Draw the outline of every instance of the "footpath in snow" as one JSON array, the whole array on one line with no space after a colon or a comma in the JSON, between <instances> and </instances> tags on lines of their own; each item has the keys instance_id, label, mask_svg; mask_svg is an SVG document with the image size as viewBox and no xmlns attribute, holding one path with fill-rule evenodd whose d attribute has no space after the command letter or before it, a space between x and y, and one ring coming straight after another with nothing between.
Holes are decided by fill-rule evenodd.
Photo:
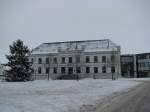
<instances>
[{"instance_id":1,"label":"footpath in snow","mask_svg":"<svg viewBox=\"0 0 150 112\"><path fill-rule=\"evenodd\" d=\"M134 81L137 79L131 79L133 80L127 79L120 79L113 81L109 79L95 79L97 80L91 79L85 79L83 80L78 80L80 81L72 80L52 80L48 81L46 80L41 81L21 82L0 82L0 112L79 112L81 106L84 105L95 105L97 100L99 100L105 97L110 95L115 92L125 91L135 86L141 82Z\"/></svg>"}]
</instances>

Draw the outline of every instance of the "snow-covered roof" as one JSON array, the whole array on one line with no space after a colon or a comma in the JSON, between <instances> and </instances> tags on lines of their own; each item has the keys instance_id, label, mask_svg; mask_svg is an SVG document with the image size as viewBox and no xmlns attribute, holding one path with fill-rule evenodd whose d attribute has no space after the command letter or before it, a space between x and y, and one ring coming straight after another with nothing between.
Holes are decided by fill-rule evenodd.
<instances>
[{"instance_id":1,"label":"snow-covered roof","mask_svg":"<svg viewBox=\"0 0 150 112\"><path fill-rule=\"evenodd\" d=\"M55 53L59 53L61 51L66 51L79 50L83 50L85 52L89 52L104 51L117 51L119 46L115 44L115 43L108 39L103 39L105 40L94 40L78 41L73 41L61 42L45 43L44 43L40 45L34 49L32 50L32 54L40 54Z\"/></svg>"}]
</instances>

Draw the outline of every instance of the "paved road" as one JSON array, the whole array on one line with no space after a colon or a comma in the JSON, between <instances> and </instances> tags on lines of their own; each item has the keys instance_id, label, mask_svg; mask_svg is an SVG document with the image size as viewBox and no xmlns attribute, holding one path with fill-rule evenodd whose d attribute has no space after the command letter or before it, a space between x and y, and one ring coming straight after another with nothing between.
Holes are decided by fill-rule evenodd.
<instances>
[{"instance_id":1,"label":"paved road","mask_svg":"<svg viewBox=\"0 0 150 112\"><path fill-rule=\"evenodd\" d=\"M146 81L148 82L145 82L137 87L127 92L114 95L115 96L106 99L103 103L99 104L99 105L96 110L95 112L150 112L150 81Z\"/></svg>"}]
</instances>

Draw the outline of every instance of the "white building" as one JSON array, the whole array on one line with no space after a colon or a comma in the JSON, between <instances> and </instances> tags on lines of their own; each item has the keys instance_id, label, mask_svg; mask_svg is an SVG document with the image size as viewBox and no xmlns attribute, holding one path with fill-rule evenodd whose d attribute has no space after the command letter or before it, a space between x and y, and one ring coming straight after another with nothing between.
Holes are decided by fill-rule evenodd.
<instances>
[{"instance_id":1,"label":"white building","mask_svg":"<svg viewBox=\"0 0 150 112\"><path fill-rule=\"evenodd\" d=\"M34 70L33 77L35 79L57 79L63 76L71 77L86 78L84 77L101 78L112 78L112 73L115 78L120 77L120 46L117 45L110 40L108 39L104 39L106 40L96 40L76 41L58 42L48 43L44 43L40 45L34 49L29 57L29 59L33 64L32 66Z\"/></svg>"}]
</instances>

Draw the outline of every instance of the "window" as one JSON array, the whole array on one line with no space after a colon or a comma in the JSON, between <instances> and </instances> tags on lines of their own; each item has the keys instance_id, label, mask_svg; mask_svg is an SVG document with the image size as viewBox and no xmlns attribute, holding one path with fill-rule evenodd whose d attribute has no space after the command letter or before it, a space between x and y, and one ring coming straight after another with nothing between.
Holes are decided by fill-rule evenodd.
<instances>
[{"instance_id":1,"label":"window","mask_svg":"<svg viewBox=\"0 0 150 112\"><path fill-rule=\"evenodd\" d=\"M86 56L86 63L89 63L90 61L90 60L89 56Z\"/></svg>"},{"instance_id":2,"label":"window","mask_svg":"<svg viewBox=\"0 0 150 112\"><path fill-rule=\"evenodd\" d=\"M97 63L98 61L98 56L94 56L94 63Z\"/></svg>"},{"instance_id":3,"label":"window","mask_svg":"<svg viewBox=\"0 0 150 112\"><path fill-rule=\"evenodd\" d=\"M55 65L57 62L57 57L54 57L53 61Z\"/></svg>"},{"instance_id":4,"label":"window","mask_svg":"<svg viewBox=\"0 0 150 112\"><path fill-rule=\"evenodd\" d=\"M34 70L33 68L32 71L33 75L35 71Z\"/></svg>"},{"instance_id":5,"label":"window","mask_svg":"<svg viewBox=\"0 0 150 112\"><path fill-rule=\"evenodd\" d=\"M81 67L77 67L76 69L76 73L81 73Z\"/></svg>"},{"instance_id":6,"label":"window","mask_svg":"<svg viewBox=\"0 0 150 112\"><path fill-rule=\"evenodd\" d=\"M40 64L42 64L42 59L40 57L38 60L39 65Z\"/></svg>"},{"instance_id":7,"label":"window","mask_svg":"<svg viewBox=\"0 0 150 112\"><path fill-rule=\"evenodd\" d=\"M61 67L61 73L65 73L66 71L65 67Z\"/></svg>"},{"instance_id":8,"label":"window","mask_svg":"<svg viewBox=\"0 0 150 112\"><path fill-rule=\"evenodd\" d=\"M62 57L62 63L65 63L65 57Z\"/></svg>"},{"instance_id":9,"label":"window","mask_svg":"<svg viewBox=\"0 0 150 112\"><path fill-rule=\"evenodd\" d=\"M46 64L49 64L49 58L46 58Z\"/></svg>"},{"instance_id":10,"label":"window","mask_svg":"<svg viewBox=\"0 0 150 112\"><path fill-rule=\"evenodd\" d=\"M115 56L111 56L111 61L113 64L115 60Z\"/></svg>"},{"instance_id":11,"label":"window","mask_svg":"<svg viewBox=\"0 0 150 112\"><path fill-rule=\"evenodd\" d=\"M98 67L94 67L94 73L98 73Z\"/></svg>"},{"instance_id":12,"label":"window","mask_svg":"<svg viewBox=\"0 0 150 112\"><path fill-rule=\"evenodd\" d=\"M90 67L86 67L86 73L90 73Z\"/></svg>"},{"instance_id":13,"label":"window","mask_svg":"<svg viewBox=\"0 0 150 112\"><path fill-rule=\"evenodd\" d=\"M49 67L47 67L46 70L46 74L49 74Z\"/></svg>"},{"instance_id":14,"label":"window","mask_svg":"<svg viewBox=\"0 0 150 112\"><path fill-rule=\"evenodd\" d=\"M38 74L41 74L41 67L38 67Z\"/></svg>"},{"instance_id":15,"label":"window","mask_svg":"<svg viewBox=\"0 0 150 112\"><path fill-rule=\"evenodd\" d=\"M103 66L102 69L102 73L106 73L106 66Z\"/></svg>"},{"instance_id":16,"label":"window","mask_svg":"<svg viewBox=\"0 0 150 112\"><path fill-rule=\"evenodd\" d=\"M106 56L102 56L102 63L106 63Z\"/></svg>"},{"instance_id":17,"label":"window","mask_svg":"<svg viewBox=\"0 0 150 112\"><path fill-rule=\"evenodd\" d=\"M58 68L54 67L53 72L55 74L57 74L57 69Z\"/></svg>"},{"instance_id":18,"label":"window","mask_svg":"<svg viewBox=\"0 0 150 112\"><path fill-rule=\"evenodd\" d=\"M69 63L72 63L72 57L69 57Z\"/></svg>"},{"instance_id":19,"label":"window","mask_svg":"<svg viewBox=\"0 0 150 112\"><path fill-rule=\"evenodd\" d=\"M115 67L113 65L111 68L111 73L115 73Z\"/></svg>"},{"instance_id":20,"label":"window","mask_svg":"<svg viewBox=\"0 0 150 112\"><path fill-rule=\"evenodd\" d=\"M73 74L73 67L69 67L68 70L68 74Z\"/></svg>"},{"instance_id":21,"label":"window","mask_svg":"<svg viewBox=\"0 0 150 112\"><path fill-rule=\"evenodd\" d=\"M34 59L32 57L31 61L32 65L34 63Z\"/></svg>"},{"instance_id":22,"label":"window","mask_svg":"<svg viewBox=\"0 0 150 112\"><path fill-rule=\"evenodd\" d=\"M78 57L80 56L76 57L76 63L80 63L80 57Z\"/></svg>"}]
</instances>

